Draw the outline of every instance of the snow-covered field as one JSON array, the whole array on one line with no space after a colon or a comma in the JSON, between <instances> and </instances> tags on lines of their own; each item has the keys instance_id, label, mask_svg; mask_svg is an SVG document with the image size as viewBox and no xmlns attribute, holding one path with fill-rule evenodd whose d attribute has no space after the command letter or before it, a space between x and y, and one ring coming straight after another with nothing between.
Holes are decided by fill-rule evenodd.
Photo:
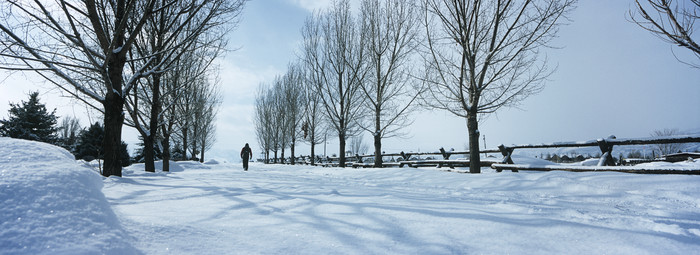
<instances>
[{"instance_id":1,"label":"snow-covered field","mask_svg":"<svg viewBox=\"0 0 700 255\"><path fill-rule=\"evenodd\" d=\"M252 164L249 172L243 172L240 165L213 161L207 163L177 162L172 173L144 173L142 164L126 168L123 177L102 178L92 170L71 159L67 152L46 144L0 138L0 254L127 254L132 253L155 254L700 254L700 176L674 175L642 175L606 172L602 173L540 172L498 173L484 167L484 173L475 175L441 171L437 169L346 169Z\"/></svg>"}]
</instances>

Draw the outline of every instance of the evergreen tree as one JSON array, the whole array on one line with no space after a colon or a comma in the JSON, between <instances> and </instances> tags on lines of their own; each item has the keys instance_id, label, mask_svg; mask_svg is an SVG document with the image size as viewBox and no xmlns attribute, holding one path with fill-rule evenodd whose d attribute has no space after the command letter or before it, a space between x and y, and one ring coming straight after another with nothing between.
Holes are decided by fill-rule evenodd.
<instances>
[{"instance_id":1,"label":"evergreen tree","mask_svg":"<svg viewBox=\"0 0 700 255\"><path fill-rule=\"evenodd\" d=\"M137 144L138 148L135 153L136 153L133 159L134 162L144 163L145 161L145 155L144 151L145 147L144 144L144 140L142 136L139 136L139 143ZM154 154L154 159L155 161L163 159L162 158L162 151L159 146L155 145L157 146L153 146Z\"/></svg>"},{"instance_id":2,"label":"evergreen tree","mask_svg":"<svg viewBox=\"0 0 700 255\"><path fill-rule=\"evenodd\" d=\"M177 140L173 146L173 150L171 152L171 159L184 159L185 157L185 153L182 149L182 144L178 141Z\"/></svg>"},{"instance_id":3,"label":"evergreen tree","mask_svg":"<svg viewBox=\"0 0 700 255\"><path fill-rule=\"evenodd\" d=\"M103 159L103 151L101 151L103 138L105 133L104 128L100 123L96 122L90 126L87 130L83 129L80 133L73 153L77 159L84 159L90 161L93 159ZM123 167L128 166L132 163L128 151L126 143L122 141L121 146L121 159Z\"/></svg>"},{"instance_id":4,"label":"evergreen tree","mask_svg":"<svg viewBox=\"0 0 700 255\"><path fill-rule=\"evenodd\" d=\"M129 146L123 141L122 140L121 147L121 157L122 167L125 167L131 165L131 158L128 152L127 146Z\"/></svg>"},{"instance_id":5,"label":"evergreen tree","mask_svg":"<svg viewBox=\"0 0 700 255\"><path fill-rule=\"evenodd\" d=\"M22 101L21 104L14 104L10 103L9 120L0 120L0 136L5 136L9 137L43 142L56 144L57 140L56 134L57 130L56 124L58 119L55 115L55 109L49 113L44 104L39 103L38 92L32 92L27 102Z\"/></svg>"},{"instance_id":6,"label":"evergreen tree","mask_svg":"<svg viewBox=\"0 0 700 255\"><path fill-rule=\"evenodd\" d=\"M104 133L104 128L100 124L96 122L90 126L87 130L83 129L80 133L75 149L73 153L77 159L85 159L89 161L93 159L101 159L103 155L101 150Z\"/></svg>"}]
</instances>

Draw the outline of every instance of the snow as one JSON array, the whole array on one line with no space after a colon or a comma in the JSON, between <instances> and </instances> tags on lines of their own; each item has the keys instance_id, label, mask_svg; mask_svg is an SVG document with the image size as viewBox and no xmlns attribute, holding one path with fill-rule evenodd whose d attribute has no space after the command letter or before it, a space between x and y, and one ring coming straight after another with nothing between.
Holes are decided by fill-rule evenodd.
<instances>
[{"instance_id":1,"label":"snow","mask_svg":"<svg viewBox=\"0 0 700 255\"><path fill-rule=\"evenodd\" d=\"M49 145L10 139L0 139L0 203L0 254L82 253L131 254L481 254L695 254L700 248L700 176L674 175L644 175L609 172L497 172L484 167L481 174L463 174L432 168L351 169L252 164L245 173L240 164L231 164L221 160L211 160L204 164L197 162L171 162L172 172L146 173L142 164L126 168L122 177L102 178L70 157L66 151ZM514 160L530 164L544 163L535 159L515 158ZM684 162L698 168L698 162Z\"/></svg>"},{"instance_id":2,"label":"snow","mask_svg":"<svg viewBox=\"0 0 700 255\"><path fill-rule=\"evenodd\" d=\"M134 240L129 239L102 193L103 181L99 174L77 162L69 152L59 147L37 142L0 137L0 254L94 254L98 253L119 254L132 254L137 252L130 243Z\"/></svg>"}]
</instances>

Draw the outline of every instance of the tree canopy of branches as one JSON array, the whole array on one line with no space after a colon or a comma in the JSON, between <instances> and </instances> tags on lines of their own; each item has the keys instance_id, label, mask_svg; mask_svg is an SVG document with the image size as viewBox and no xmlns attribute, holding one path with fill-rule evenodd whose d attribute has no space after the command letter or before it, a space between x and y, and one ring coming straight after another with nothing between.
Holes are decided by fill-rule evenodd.
<instances>
[{"instance_id":1,"label":"tree canopy of branches","mask_svg":"<svg viewBox=\"0 0 700 255\"><path fill-rule=\"evenodd\" d=\"M78 2L57 1L53 6L39 1L4 1L0 4L3 10L0 26L2 47L0 51L2 58L1 68L8 70L34 71L68 93L99 110L104 113L105 134L102 146L105 158L103 175L107 176L114 175L121 176L121 165L119 151L124 116L123 111L125 96L130 93L136 80L148 74L148 66L144 66L134 73L124 73L124 67L128 60L128 54L137 36L150 16L157 12L155 8L156 0L144 2L142 8L137 8L135 1L103 1L97 0Z\"/></svg>"},{"instance_id":2,"label":"tree canopy of branches","mask_svg":"<svg viewBox=\"0 0 700 255\"><path fill-rule=\"evenodd\" d=\"M400 129L406 127L412 122L408 117L409 113L416 109L414 103L420 94L419 90L412 86L411 67L409 62L418 44L418 13L415 9L416 1L392 0L362 0L360 19L361 23L361 31L364 35L363 45L366 49L369 72L361 87L364 94L368 116L360 121L360 127L371 133L374 139L374 167L382 167L382 138L391 137L399 134Z\"/></svg>"},{"instance_id":3,"label":"tree canopy of branches","mask_svg":"<svg viewBox=\"0 0 700 255\"><path fill-rule=\"evenodd\" d=\"M64 116L58 127L58 141L59 139L58 145L72 152L77 141L77 137L82 128L81 127L78 119L74 117L68 116Z\"/></svg>"},{"instance_id":4,"label":"tree canopy of branches","mask_svg":"<svg viewBox=\"0 0 700 255\"><path fill-rule=\"evenodd\" d=\"M658 155L661 156L681 152L684 146L683 144L679 143L672 143L668 144L657 144L656 146L660 154ZM661 137L674 136L681 135L681 132L677 129L667 129L660 130L654 130L651 134L652 137Z\"/></svg>"},{"instance_id":5,"label":"tree canopy of branches","mask_svg":"<svg viewBox=\"0 0 700 255\"><path fill-rule=\"evenodd\" d=\"M134 46L145 31L145 27L157 20L165 24L165 30L170 34L195 21L201 12L211 12L218 9L207 7L218 2L230 7L229 13L237 15L246 0L226 1L193 0L185 2L170 0L146 0L142 1L112 0L69 1L59 0L52 4L36 1L3 1L0 6L3 11L0 18L0 44L1 68L6 70L35 72L53 84L103 113L105 133L102 145L104 156L104 176L121 175L121 160L120 153L122 126L125 119L124 104L141 79L163 71L169 63L164 55L179 54L178 50L190 44L180 41L162 48L156 48L146 54L135 54ZM197 33L193 33L189 41L195 40ZM163 17L180 17L167 20Z\"/></svg>"},{"instance_id":6,"label":"tree canopy of branches","mask_svg":"<svg viewBox=\"0 0 700 255\"><path fill-rule=\"evenodd\" d=\"M226 44L224 37L229 27L226 23L236 23L232 18L237 16L241 9L242 1L210 0L199 3L185 2L170 3L166 6L159 6L167 2L161 2L156 6L166 10L150 18L135 43L134 54L141 57L138 61L145 62L153 58L154 72L149 76L139 80L136 86L135 93L127 101L127 105L131 118L128 123L136 128L143 138L145 162L145 170L151 172L155 171L153 152L155 143L162 143L156 138L162 137L159 133L159 128L164 120L163 116L170 105L176 102L169 94L179 96L178 92L183 90L182 86L189 86L193 83L180 83L180 87L171 86L166 79L168 73L178 70L177 65L188 65L201 64L208 68L211 62L222 53ZM130 63L133 72L138 66L135 61ZM188 12L178 12L178 10L187 10L191 7ZM211 74L207 72L194 75ZM183 58L188 61L178 61ZM192 59L195 55L199 59Z\"/></svg>"},{"instance_id":7,"label":"tree canopy of branches","mask_svg":"<svg viewBox=\"0 0 700 255\"><path fill-rule=\"evenodd\" d=\"M321 98L318 89L321 81L318 74L312 71L313 70L306 60L305 61L302 56L302 70L304 79L303 80L303 97L305 101L303 109L303 121L301 129L303 139L310 144L310 164L315 165L316 156L315 151L315 146L325 141L326 124L323 115Z\"/></svg>"},{"instance_id":8,"label":"tree canopy of branches","mask_svg":"<svg viewBox=\"0 0 700 255\"><path fill-rule=\"evenodd\" d=\"M365 99L361 91L361 86L368 71L365 59L366 55L366 50L361 43L365 39L360 31L358 22L351 12L349 0L334 1L330 8L307 19L305 26L302 30L302 35L304 42L304 59L310 67L310 71L316 73L318 81L316 91L319 95L322 103L322 108L329 127L335 131L339 140L339 148L340 156L339 163L341 167L345 167L345 155L346 139L357 131L357 122L361 115L362 105Z\"/></svg>"},{"instance_id":9,"label":"tree canopy of branches","mask_svg":"<svg viewBox=\"0 0 700 255\"><path fill-rule=\"evenodd\" d=\"M270 151L274 152L274 161L278 162L278 152L281 152L281 159L284 160L284 151L289 145L292 160L290 163L294 164L295 150L295 145L301 133L301 123L304 119L303 115L304 109L304 100L303 73L300 65L294 63L289 65L288 71L282 76L277 76L270 87L262 83L256 96L255 107L255 115L254 119L257 138L262 150L265 154L265 160L269 163L269 155Z\"/></svg>"},{"instance_id":10,"label":"tree canopy of branches","mask_svg":"<svg viewBox=\"0 0 700 255\"><path fill-rule=\"evenodd\" d=\"M652 33L665 41L691 50L697 59L700 59L700 46L693 37L694 27L694 22L698 19L700 10L700 0L681 1L675 4L673 0L649 0L643 1L635 0L636 6L636 11L630 11L630 16L633 22L634 22L644 29ZM690 63L680 59L678 60L695 68L700 68L700 62ZM639 14L639 18L635 16L635 12ZM646 2L646 4L640 3Z\"/></svg>"},{"instance_id":11,"label":"tree canopy of branches","mask_svg":"<svg viewBox=\"0 0 700 255\"><path fill-rule=\"evenodd\" d=\"M430 88L424 102L432 108L445 110L466 119L468 129L471 173L480 173L478 118L482 115L496 112L499 108L517 105L520 101L538 92L543 88L544 80L551 72L547 70L546 59L540 58L539 48L548 44L555 35L563 18L573 7L575 0L506 0L492 1L470 0L423 0L423 9L426 15L423 22L427 36L424 56L427 74L424 80Z\"/></svg>"}]
</instances>

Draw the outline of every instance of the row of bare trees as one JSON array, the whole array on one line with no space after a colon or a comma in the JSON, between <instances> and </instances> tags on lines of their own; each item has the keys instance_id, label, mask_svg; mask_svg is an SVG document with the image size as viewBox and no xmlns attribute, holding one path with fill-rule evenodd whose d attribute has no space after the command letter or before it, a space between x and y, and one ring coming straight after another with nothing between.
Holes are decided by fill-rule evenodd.
<instances>
[{"instance_id":1,"label":"row of bare trees","mask_svg":"<svg viewBox=\"0 0 700 255\"><path fill-rule=\"evenodd\" d=\"M284 152L288 148L290 149L291 157L295 157L295 146L298 140L303 137L301 129L302 122L306 97L303 85L304 74L299 64L290 64L287 73L281 76L277 76L271 84L261 84L256 96L255 107L255 115L256 133L258 141L265 156L265 162L270 162L270 152L274 153L274 161L278 160L278 152L282 152L280 158L285 158Z\"/></svg>"},{"instance_id":2,"label":"row of bare trees","mask_svg":"<svg viewBox=\"0 0 700 255\"><path fill-rule=\"evenodd\" d=\"M121 175L121 165L119 153L123 125L126 121L141 133L151 158L159 127L170 132L162 132L166 137L174 133L172 127L181 124L167 123L177 109L200 106L188 105L187 100L196 101L206 97L206 78L211 60L219 54L225 45L223 36L241 13L245 0L194 0L190 1L158 0L17 1L11 0L0 3L0 68L12 71L28 71L36 73L74 97L104 114L105 137L103 143L105 176ZM151 159L147 166L147 171L153 171L153 164ZM184 95L195 91L202 92L199 96ZM195 116L191 119L198 122L205 118ZM181 69L188 69L189 75L181 73ZM185 110L189 114L198 114ZM182 136L188 136L184 130Z\"/></svg>"},{"instance_id":3,"label":"row of bare trees","mask_svg":"<svg viewBox=\"0 0 700 255\"><path fill-rule=\"evenodd\" d=\"M398 135L400 130L411 122L407 114L416 109L419 92L416 88L417 81L410 76L411 67L408 63L418 44L418 14L411 1L392 1L364 0L360 16L353 16L349 1L337 1L328 9L317 12L307 19L302 30L303 42L300 59L289 67L287 74L275 81L275 85L259 93L256 108L256 122L258 139L264 151L283 151L289 145L292 150L298 136L311 145L312 161L315 154L315 145L321 143L327 132L331 132L339 138L339 152L346 152L346 141L364 130L373 135L376 155L375 164L381 168L381 139ZM281 96L286 99L274 102L283 102L280 107L272 107L270 99ZM340 153L340 165L345 165L345 153ZM299 93L286 93L290 84ZM266 121L266 116L275 119L286 120L282 122Z\"/></svg>"},{"instance_id":4,"label":"row of bare trees","mask_svg":"<svg viewBox=\"0 0 700 255\"><path fill-rule=\"evenodd\" d=\"M300 60L304 75L303 81L308 103L303 109L305 118L303 127L311 133L312 156L316 130L330 130L339 138L340 166L345 166L346 139L364 130L374 137L375 167L382 167L381 148L383 138L400 135L402 129L411 123L410 114L420 106L448 111L467 120L471 158L471 172L480 172L478 120L485 114L492 113L503 107L513 106L525 98L541 90L546 77L550 74L546 60L541 58L539 48L547 45L555 35L563 17L573 8L575 0L549 0L503 1L420 0L410 1L388 0L361 0L360 15L352 15L349 0L337 0L330 8L316 12L308 18L302 30L303 46ZM284 149L284 145L263 148L273 150ZM265 128L259 124L259 137ZM272 115L285 113L272 111ZM265 115L259 108L259 116ZM279 128L271 124L270 129ZM266 105L262 101L258 107Z\"/></svg>"}]
</instances>

